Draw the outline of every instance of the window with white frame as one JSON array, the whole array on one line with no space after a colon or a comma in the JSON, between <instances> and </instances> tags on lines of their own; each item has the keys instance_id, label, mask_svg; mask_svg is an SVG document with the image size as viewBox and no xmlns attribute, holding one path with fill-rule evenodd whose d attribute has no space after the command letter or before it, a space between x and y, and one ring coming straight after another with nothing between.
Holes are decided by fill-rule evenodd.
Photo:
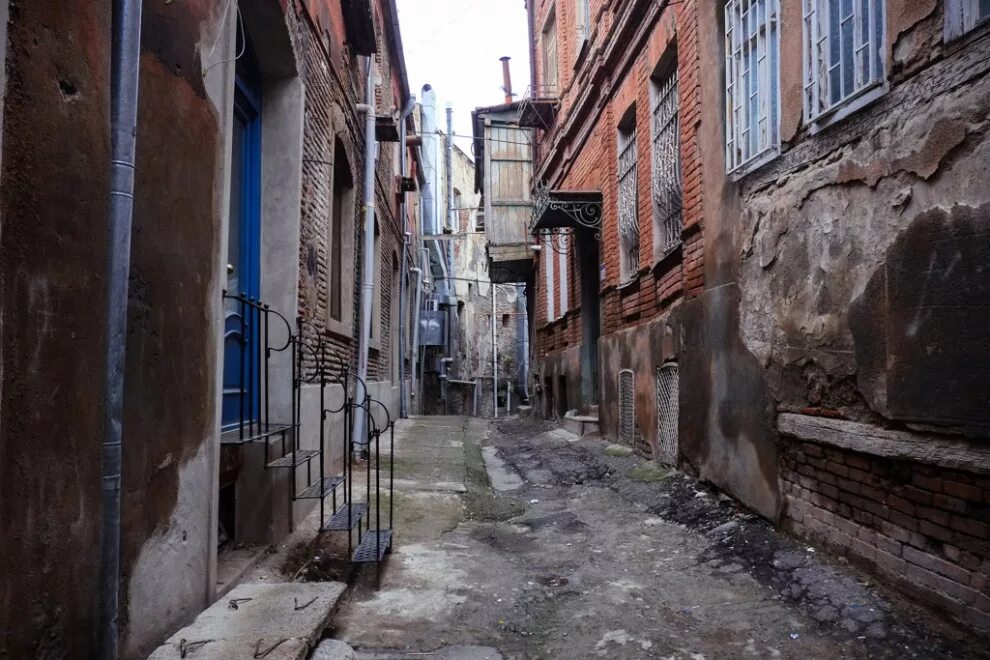
<instances>
[{"instance_id":1,"label":"window with white frame","mask_svg":"<svg viewBox=\"0 0 990 660\"><path fill-rule=\"evenodd\" d=\"M559 314L562 317L569 311L569 284L568 233L562 233L557 237L558 243L558 269L560 281L559 292L560 297Z\"/></svg>"},{"instance_id":2,"label":"window with white frame","mask_svg":"<svg viewBox=\"0 0 990 660\"><path fill-rule=\"evenodd\" d=\"M682 181L680 151L679 106L676 59L658 68L651 80L652 110L652 164L651 181L654 215L654 252L657 257L667 254L681 242L682 218Z\"/></svg>"},{"instance_id":3,"label":"window with white frame","mask_svg":"<svg viewBox=\"0 0 990 660\"><path fill-rule=\"evenodd\" d=\"M575 0L576 10L576 25L579 50L581 44L590 37L590 32L591 28L590 21L590 0Z\"/></svg>"},{"instance_id":4,"label":"window with white frame","mask_svg":"<svg viewBox=\"0 0 990 660\"><path fill-rule=\"evenodd\" d=\"M946 0L945 9L945 36L946 40L955 38L969 31L990 17L990 0Z\"/></svg>"},{"instance_id":5,"label":"window with white frame","mask_svg":"<svg viewBox=\"0 0 990 660\"><path fill-rule=\"evenodd\" d=\"M725 4L726 108L726 151L727 171L736 172L779 150L779 0L730 0Z\"/></svg>"},{"instance_id":6,"label":"window with white frame","mask_svg":"<svg viewBox=\"0 0 990 660\"><path fill-rule=\"evenodd\" d=\"M805 120L811 122L863 93L882 84L884 77L884 0L804 0L804 60Z\"/></svg>"},{"instance_id":7,"label":"window with white frame","mask_svg":"<svg viewBox=\"0 0 990 660\"><path fill-rule=\"evenodd\" d=\"M547 235L544 239L542 251L545 268L546 310L547 314L547 323L551 322L556 319L555 310L554 262L553 254L552 243L553 238Z\"/></svg>"},{"instance_id":8,"label":"window with white frame","mask_svg":"<svg viewBox=\"0 0 990 660\"><path fill-rule=\"evenodd\" d=\"M550 14L546 21L542 34L543 56L543 85L547 93L555 93L558 88L559 73L557 48L556 14L552 9Z\"/></svg>"},{"instance_id":9,"label":"window with white frame","mask_svg":"<svg viewBox=\"0 0 990 660\"><path fill-rule=\"evenodd\" d=\"M631 280L635 275L639 267L639 229L638 206L637 162L635 105L626 113L618 128L618 227L620 250L620 277L623 282Z\"/></svg>"}]
</instances>

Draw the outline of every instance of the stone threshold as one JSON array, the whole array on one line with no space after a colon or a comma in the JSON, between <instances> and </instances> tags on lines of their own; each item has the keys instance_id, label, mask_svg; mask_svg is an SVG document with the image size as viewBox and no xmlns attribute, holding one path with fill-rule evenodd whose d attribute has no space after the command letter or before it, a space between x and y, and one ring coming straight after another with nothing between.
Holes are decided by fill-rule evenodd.
<instances>
[{"instance_id":1,"label":"stone threshold","mask_svg":"<svg viewBox=\"0 0 990 660\"><path fill-rule=\"evenodd\" d=\"M778 418L778 429L781 435L880 457L902 460L906 460L979 474L990 474L990 447L961 438L920 433L890 430L867 424L836 419L791 413L781 413Z\"/></svg>"}]
</instances>

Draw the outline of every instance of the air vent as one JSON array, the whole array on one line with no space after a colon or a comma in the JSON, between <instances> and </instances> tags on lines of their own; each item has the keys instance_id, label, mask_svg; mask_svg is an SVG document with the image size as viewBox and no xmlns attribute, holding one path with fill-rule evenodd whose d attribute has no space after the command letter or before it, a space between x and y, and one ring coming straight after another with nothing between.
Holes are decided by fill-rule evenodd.
<instances>
[{"instance_id":1,"label":"air vent","mask_svg":"<svg viewBox=\"0 0 990 660\"><path fill-rule=\"evenodd\" d=\"M667 464L676 464L678 456L678 422L679 400L679 375L677 363L667 363L656 370L656 385L659 458Z\"/></svg>"}]
</instances>

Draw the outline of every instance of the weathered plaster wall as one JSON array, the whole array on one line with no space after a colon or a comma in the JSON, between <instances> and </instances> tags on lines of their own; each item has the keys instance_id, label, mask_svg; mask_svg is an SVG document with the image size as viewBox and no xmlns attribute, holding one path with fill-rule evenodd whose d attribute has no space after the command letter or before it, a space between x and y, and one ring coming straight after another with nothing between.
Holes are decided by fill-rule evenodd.
<instances>
[{"instance_id":1,"label":"weathered plaster wall","mask_svg":"<svg viewBox=\"0 0 990 660\"><path fill-rule=\"evenodd\" d=\"M86 657L95 652L99 557L104 323L109 151L110 3L21 2L10 5L9 23L3 18L6 49L0 208L0 527L4 569L0 571L0 656L13 658Z\"/></svg>"},{"instance_id":2,"label":"weathered plaster wall","mask_svg":"<svg viewBox=\"0 0 990 660\"><path fill-rule=\"evenodd\" d=\"M653 321L607 335L599 340L599 372L601 376L599 387L599 425L602 433L611 438L620 439L620 414L618 384L619 371L632 368L634 377L634 407L635 425L638 441L634 441L635 448L649 458L656 456L658 445L658 420L656 382L657 369L666 363L686 359L680 345L681 340L679 307L675 307L671 313Z\"/></svg>"},{"instance_id":3,"label":"weathered plaster wall","mask_svg":"<svg viewBox=\"0 0 990 660\"><path fill-rule=\"evenodd\" d=\"M531 386L532 404L536 413L548 419L561 418L560 412L580 407L581 382L580 377L580 346L575 346L534 358L531 373ZM564 383L564 390L559 386Z\"/></svg>"},{"instance_id":4,"label":"weathered plaster wall","mask_svg":"<svg viewBox=\"0 0 990 660\"><path fill-rule=\"evenodd\" d=\"M990 438L990 355L981 330L990 324L990 190L986 185L990 168L990 32L985 25L951 43L943 43L943 2L888 2L887 92L871 105L815 133L800 124L800 101L792 97L783 104L786 143L781 157L738 182L740 241L725 260L737 263L740 348L750 355L749 377L765 382L771 410L779 420L804 419L780 439L783 522L794 533L827 545L972 627L990 631L990 601L986 600L989 526L985 478L973 465L952 471L935 464L942 445L974 447ZM926 449L898 461L877 448L903 446L907 439ZM840 432L822 435L807 431L828 423L823 418L841 418Z\"/></svg>"},{"instance_id":5,"label":"weathered plaster wall","mask_svg":"<svg viewBox=\"0 0 990 660\"><path fill-rule=\"evenodd\" d=\"M744 183L742 225L746 238L739 255L742 286L741 327L745 343L765 367L774 399L785 409L823 408L860 421L894 420L941 425L984 437L990 425L990 388L986 385L990 356L972 330L990 321L990 284L985 273L990 143L985 137L990 123L990 53L986 36L900 81L873 107L817 135L807 136L773 165ZM901 36L901 42L940 43L942 23L931 17ZM897 66L910 70L920 53L912 50L907 61L896 60Z\"/></svg>"},{"instance_id":6,"label":"weathered plaster wall","mask_svg":"<svg viewBox=\"0 0 990 660\"><path fill-rule=\"evenodd\" d=\"M122 655L131 658L143 657L163 636L207 606L212 588L210 568L214 521L211 516L217 468L215 455L217 390L216 367L223 271L219 268L223 222L225 113L209 95L203 75L206 53L220 34L221 9L208 2L177 3L155 0L144 3L140 95L125 387L122 557Z\"/></svg>"},{"instance_id":7,"label":"weathered plaster wall","mask_svg":"<svg viewBox=\"0 0 990 660\"><path fill-rule=\"evenodd\" d=\"M738 280L738 252L743 240L739 220L742 207L734 183L724 174L723 57L719 44L723 42L722 13L709 3L697 3L699 55L700 103L697 131L699 145L704 253L704 292L702 297L686 301L681 310L682 354L680 368L680 446L683 460L703 478L721 487L757 511L775 521L781 509L777 481L776 436L771 424L773 411L761 365L743 341L739 329L741 289Z\"/></svg>"}]
</instances>

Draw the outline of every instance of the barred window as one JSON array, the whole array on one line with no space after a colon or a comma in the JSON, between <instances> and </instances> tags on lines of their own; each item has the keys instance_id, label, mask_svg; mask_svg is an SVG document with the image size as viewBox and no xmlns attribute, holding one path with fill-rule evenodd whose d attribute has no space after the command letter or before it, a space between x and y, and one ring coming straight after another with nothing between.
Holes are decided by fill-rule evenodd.
<instances>
[{"instance_id":1,"label":"barred window","mask_svg":"<svg viewBox=\"0 0 990 660\"><path fill-rule=\"evenodd\" d=\"M653 148L652 159L652 192L654 211L654 252L659 258L681 243L682 217L682 179L680 153L679 108L676 61L667 66L665 72L653 78L652 87L653 102L652 117Z\"/></svg>"},{"instance_id":2,"label":"barred window","mask_svg":"<svg viewBox=\"0 0 990 660\"><path fill-rule=\"evenodd\" d=\"M639 240L637 166L635 111L634 106L627 113L618 130L618 224L620 243L620 275L623 282L632 279L639 267Z\"/></svg>"},{"instance_id":3,"label":"barred window","mask_svg":"<svg viewBox=\"0 0 990 660\"><path fill-rule=\"evenodd\" d=\"M730 0L725 4L726 62L726 157L728 172L737 171L749 165L761 157L779 151L779 0Z\"/></svg>"},{"instance_id":4,"label":"barred window","mask_svg":"<svg viewBox=\"0 0 990 660\"><path fill-rule=\"evenodd\" d=\"M884 78L884 0L804 0L804 28L805 120L811 121L858 96L863 92L881 84Z\"/></svg>"},{"instance_id":5,"label":"barred window","mask_svg":"<svg viewBox=\"0 0 990 660\"><path fill-rule=\"evenodd\" d=\"M990 17L990 0L946 0L945 11L945 36L947 40L960 36L969 31Z\"/></svg>"}]
</instances>

